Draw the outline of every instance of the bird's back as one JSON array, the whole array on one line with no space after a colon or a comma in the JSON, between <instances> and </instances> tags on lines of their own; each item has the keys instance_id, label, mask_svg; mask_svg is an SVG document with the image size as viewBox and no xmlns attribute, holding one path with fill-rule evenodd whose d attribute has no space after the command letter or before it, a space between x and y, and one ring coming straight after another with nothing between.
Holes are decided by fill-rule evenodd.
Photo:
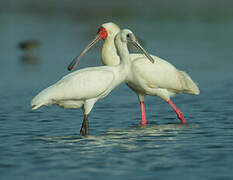
<instances>
[{"instance_id":1,"label":"bird's back","mask_svg":"<svg viewBox=\"0 0 233 180\"><path fill-rule=\"evenodd\" d=\"M189 75L183 71L177 70L173 65L162 59L155 56L152 56L155 61L153 64L149 61L147 60L145 56L136 54L131 54L131 59L133 59L133 65L132 69L137 80L140 81L139 79L143 80L144 83L148 86L152 88L162 88L170 90L171 92L178 93L200 94L199 93L199 89L195 82L191 79Z\"/></svg>"},{"instance_id":2,"label":"bird's back","mask_svg":"<svg viewBox=\"0 0 233 180\"><path fill-rule=\"evenodd\" d=\"M106 69L86 68L85 71L77 71L66 76L56 83L57 89L57 93L56 91L57 96L63 98L68 99L72 98L81 99L85 98L88 99L95 97L104 92L110 85L114 78L114 74Z\"/></svg>"},{"instance_id":3,"label":"bird's back","mask_svg":"<svg viewBox=\"0 0 233 180\"><path fill-rule=\"evenodd\" d=\"M103 94L107 90L114 78L114 74L106 68L85 68L85 69L73 72L64 77L56 83L50 86L42 91L31 101L31 105L36 109L41 106L43 105L47 105L58 104L59 101L76 101L89 99L93 98L97 98Z\"/></svg>"}]
</instances>

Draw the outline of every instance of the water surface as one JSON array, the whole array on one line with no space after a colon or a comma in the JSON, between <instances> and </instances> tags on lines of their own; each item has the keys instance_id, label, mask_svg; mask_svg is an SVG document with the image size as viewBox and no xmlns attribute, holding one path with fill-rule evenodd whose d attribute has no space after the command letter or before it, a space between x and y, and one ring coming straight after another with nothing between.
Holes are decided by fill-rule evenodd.
<instances>
[{"instance_id":1,"label":"water surface","mask_svg":"<svg viewBox=\"0 0 233 180\"><path fill-rule=\"evenodd\" d=\"M123 85L114 90L107 98L96 103L90 115L90 136L86 138L79 136L79 130L83 117L81 110L66 110L55 107L47 107L31 112L29 102L39 91L55 82L67 73L66 67L70 62L94 36L98 27L102 22L99 16L96 22L91 18L83 20L66 15L56 15L57 11L50 14L34 14L4 11L0 17L1 28L0 32L1 36L0 47L1 54L0 99L0 175L1 179L94 179L177 179L182 180L211 179L232 179L233 147L233 131L232 106L233 102L232 39L233 22L230 16L223 20L216 20L208 21L194 17L189 19L176 18L154 19L147 16L134 18L137 13L133 11L126 17L116 16L114 19L123 27L129 27L137 36L141 38L146 49L150 52L167 60L180 69L187 71L199 85L201 92L200 96L178 95L172 99L184 114L187 124L181 125L168 104L155 97L146 97L146 108L148 124L145 128L139 127L140 117L139 106L136 95ZM79 68L100 65L100 44L83 57ZM35 39L41 41L41 46L30 54L33 58L25 61L24 57L29 56L17 48L18 43L30 39Z\"/></svg>"}]
</instances>

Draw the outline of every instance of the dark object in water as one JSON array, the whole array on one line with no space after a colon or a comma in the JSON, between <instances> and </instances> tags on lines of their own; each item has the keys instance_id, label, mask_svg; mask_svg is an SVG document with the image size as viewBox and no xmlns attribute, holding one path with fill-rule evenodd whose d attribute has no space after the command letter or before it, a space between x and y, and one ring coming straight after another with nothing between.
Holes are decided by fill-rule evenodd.
<instances>
[{"instance_id":1,"label":"dark object in water","mask_svg":"<svg viewBox=\"0 0 233 180\"><path fill-rule=\"evenodd\" d=\"M19 49L26 51L30 51L35 49L39 47L40 46L40 42L37 40L26 40L28 41L24 41L20 43L19 44Z\"/></svg>"}]
</instances>

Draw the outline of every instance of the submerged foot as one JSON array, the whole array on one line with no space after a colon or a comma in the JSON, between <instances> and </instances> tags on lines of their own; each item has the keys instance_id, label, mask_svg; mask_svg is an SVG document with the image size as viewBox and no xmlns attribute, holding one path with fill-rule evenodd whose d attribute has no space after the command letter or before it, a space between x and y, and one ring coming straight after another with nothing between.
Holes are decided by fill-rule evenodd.
<instances>
[{"instance_id":1,"label":"submerged foot","mask_svg":"<svg viewBox=\"0 0 233 180\"><path fill-rule=\"evenodd\" d=\"M147 123L146 120L141 120L140 125L143 127L145 127Z\"/></svg>"},{"instance_id":2,"label":"submerged foot","mask_svg":"<svg viewBox=\"0 0 233 180\"><path fill-rule=\"evenodd\" d=\"M83 120L81 129L80 130L80 134L83 136L88 136L88 116L86 113L84 116L84 120Z\"/></svg>"},{"instance_id":3,"label":"submerged foot","mask_svg":"<svg viewBox=\"0 0 233 180\"><path fill-rule=\"evenodd\" d=\"M84 136L88 136L88 129L87 129L84 127L82 127L80 131L80 135Z\"/></svg>"},{"instance_id":4,"label":"submerged foot","mask_svg":"<svg viewBox=\"0 0 233 180\"><path fill-rule=\"evenodd\" d=\"M140 101L141 111L141 120L140 125L143 127L145 127L147 122L146 119L145 106L144 101Z\"/></svg>"},{"instance_id":5,"label":"submerged foot","mask_svg":"<svg viewBox=\"0 0 233 180\"><path fill-rule=\"evenodd\" d=\"M178 118L180 119L182 125L183 124L186 122L181 111L175 106L171 100L168 100L168 103L176 113Z\"/></svg>"},{"instance_id":6,"label":"submerged foot","mask_svg":"<svg viewBox=\"0 0 233 180\"><path fill-rule=\"evenodd\" d=\"M177 112L177 117L180 119L181 123L181 124L185 124L186 122L184 118L182 113L180 112L181 111Z\"/></svg>"}]
</instances>

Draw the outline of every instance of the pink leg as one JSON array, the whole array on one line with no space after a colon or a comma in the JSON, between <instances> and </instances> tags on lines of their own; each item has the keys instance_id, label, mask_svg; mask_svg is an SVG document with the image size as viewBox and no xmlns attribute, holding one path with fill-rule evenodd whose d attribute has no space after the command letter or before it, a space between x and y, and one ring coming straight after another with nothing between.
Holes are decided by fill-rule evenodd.
<instances>
[{"instance_id":1,"label":"pink leg","mask_svg":"<svg viewBox=\"0 0 233 180\"><path fill-rule=\"evenodd\" d=\"M139 123L143 126L147 125L146 124L146 120L145 107L144 101L140 101L141 111L141 123Z\"/></svg>"},{"instance_id":2,"label":"pink leg","mask_svg":"<svg viewBox=\"0 0 233 180\"><path fill-rule=\"evenodd\" d=\"M186 122L181 111L175 106L171 100L169 100L168 103L176 113L178 118L179 118L182 124L184 124Z\"/></svg>"}]
</instances>

